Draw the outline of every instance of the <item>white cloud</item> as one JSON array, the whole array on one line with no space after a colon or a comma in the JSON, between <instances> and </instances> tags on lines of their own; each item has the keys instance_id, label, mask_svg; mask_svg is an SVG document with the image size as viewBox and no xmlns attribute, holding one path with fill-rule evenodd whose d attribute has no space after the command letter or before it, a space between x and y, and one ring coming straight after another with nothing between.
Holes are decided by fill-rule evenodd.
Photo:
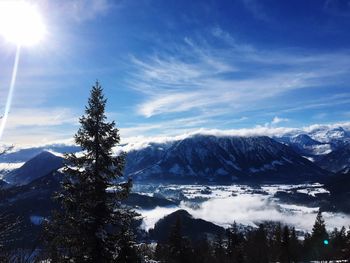
<instances>
[{"instance_id":1,"label":"white cloud","mask_svg":"<svg viewBox=\"0 0 350 263\"><path fill-rule=\"evenodd\" d=\"M311 133L325 128L325 132L329 129L333 129L338 127L342 127L350 132L350 122L338 122L340 123L322 124L315 124L298 128L294 127L279 127L268 125L259 125L252 128L230 129L220 129L190 128L182 130L174 130L170 129L173 133L166 131L168 133L157 136L127 136L128 132L124 133L122 128L121 131L122 135L123 150L128 151L147 147L151 143L165 143L184 139L198 134L220 136L240 136L245 137L258 136L281 137L285 135L293 135L301 133ZM134 133L142 133L143 132L137 129L143 127L135 127ZM152 129L152 127L148 127L146 128Z\"/></svg>"},{"instance_id":2,"label":"white cloud","mask_svg":"<svg viewBox=\"0 0 350 263\"><path fill-rule=\"evenodd\" d=\"M48 143L60 139L69 138L73 136L73 130L78 122L78 116L69 109L65 108L13 108L9 115L8 121L5 128L4 135L2 139L2 143L9 144L39 144Z\"/></svg>"},{"instance_id":3,"label":"white cloud","mask_svg":"<svg viewBox=\"0 0 350 263\"><path fill-rule=\"evenodd\" d=\"M275 116L272 121L271 124L275 125L273 124L278 124L282 122L287 122L290 120L287 118L281 118L277 116Z\"/></svg>"},{"instance_id":4,"label":"white cloud","mask_svg":"<svg viewBox=\"0 0 350 263\"><path fill-rule=\"evenodd\" d=\"M147 147L152 143L166 143L184 139L198 134L219 136L240 136L244 137L259 136L280 137L286 135L293 135L301 133L311 133L315 131L331 129L342 127L350 132L350 122L342 122L327 124L317 124L301 127L279 127L268 125L258 125L252 128L230 129L216 129L198 128L195 126L204 124L210 120L199 118L180 118L173 121L167 121L150 124L139 124L128 127L120 128L121 138L121 147L118 147L118 150L128 151ZM37 122L48 120L48 125L39 124L36 126L25 126L21 127L14 125L9 129L6 129L4 139L1 143L6 144L14 144L17 146L23 145L27 147L31 147L54 144L65 144L70 145L74 144L72 138L77 128L58 129L59 125L64 125L67 121L59 120L50 120L50 117L37 118ZM247 117L243 117L232 121L237 122L244 121ZM149 131L157 136L145 136ZM78 119L74 117L70 118L73 122ZM176 128L183 125L183 128Z\"/></svg>"},{"instance_id":5,"label":"white cloud","mask_svg":"<svg viewBox=\"0 0 350 263\"><path fill-rule=\"evenodd\" d=\"M28 126L55 126L65 124L73 124L78 122L78 118L72 113L70 109L66 108L20 108L16 109L13 109L9 116L7 127L8 129L19 128L24 128Z\"/></svg>"}]
</instances>

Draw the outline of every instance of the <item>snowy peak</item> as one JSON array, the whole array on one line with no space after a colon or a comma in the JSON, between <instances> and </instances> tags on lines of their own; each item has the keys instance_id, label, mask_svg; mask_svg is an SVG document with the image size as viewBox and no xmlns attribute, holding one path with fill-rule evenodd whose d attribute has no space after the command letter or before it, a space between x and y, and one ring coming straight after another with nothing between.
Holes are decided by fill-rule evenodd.
<instances>
[{"instance_id":1,"label":"snowy peak","mask_svg":"<svg viewBox=\"0 0 350 263\"><path fill-rule=\"evenodd\" d=\"M322 144L322 143L311 138L309 135L305 134L301 134L291 137L290 142L292 143L306 147L315 146L313 145L318 145Z\"/></svg>"},{"instance_id":2,"label":"snowy peak","mask_svg":"<svg viewBox=\"0 0 350 263\"><path fill-rule=\"evenodd\" d=\"M303 156L310 157L315 160L317 160L321 157L330 153L331 152L343 147L350 143L350 132L342 127L332 127L326 125L322 126L319 126L308 129L296 131L293 133L287 133L283 135L278 137L274 137L274 139L291 147L297 152Z\"/></svg>"},{"instance_id":3,"label":"snowy peak","mask_svg":"<svg viewBox=\"0 0 350 263\"><path fill-rule=\"evenodd\" d=\"M313 139L323 143L337 143L339 142L350 141L350 133L347 131L342 127L329 128L323 127L324 128L319 128L314 130L310 132L310 135Z\"/></svg>"}]
</instances>

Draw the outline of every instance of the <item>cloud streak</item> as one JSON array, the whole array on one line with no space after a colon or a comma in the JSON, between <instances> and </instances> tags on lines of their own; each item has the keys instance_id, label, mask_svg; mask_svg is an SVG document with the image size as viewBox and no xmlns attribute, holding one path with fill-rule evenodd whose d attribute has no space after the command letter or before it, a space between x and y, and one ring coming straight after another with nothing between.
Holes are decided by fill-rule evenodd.
<instances>
[{"instance_id":1,"label":"cloud streak","mask_svg":"<svg viewBox=\"0 0 350 263\"><path fill-rule=\"evenodd\" d=\"M193 111L206 112L213 110L219 107L225 107L233 112L240 112L245 110L259 107L262 103L266 103L279 96L283 96L289 92L301 89L316 89L339 83L338 77L347 73L350 68L350 52L305 54L299 50L258 51L252 46L238 43L231 35L216 26L211 33L213 38L220 43L220 47L208 45L208 41L196 41L186 37L183 44L176 45L173 52L158 51L153 55L142 58L131 57L135 70L129 81L128 85L147 98L137 106L137 113L148 118L159 115Z\"/></svg>"}]
</instances>

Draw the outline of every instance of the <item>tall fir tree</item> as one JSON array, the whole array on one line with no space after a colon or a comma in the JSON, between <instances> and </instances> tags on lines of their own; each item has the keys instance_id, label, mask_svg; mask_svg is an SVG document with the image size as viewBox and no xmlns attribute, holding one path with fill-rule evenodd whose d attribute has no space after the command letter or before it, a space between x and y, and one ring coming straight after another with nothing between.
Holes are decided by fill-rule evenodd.
<instances>
[{"instance_id":1,"label":"tall fir tree","mask_svg":"<svg viewBox=\"0 0 350 263\"><path fill-rule=\"evenodd\" d=\"M230 262L239 263L243 261L243 248L244 237L242 233L240 233L238 226L236 222L234 222L231 226L231 227L227 229L226 233L227 237L227 246L226 251L227 249L227 255L228 259Z\"/></svg>"},{"instance_id":2,"label":"tall fir tree","mask_svg":"<svg viewBox=\"0 0 350 263\"><path fill-rule=\"evenodd\" d=\"M328 243L324 243L328 241L329 237L326 228L325 222L322 216L322 212L320 211L319 211L316 217L315 223L314 223L311 236L312 252L312 258L316 260L325 259L323 258L327 255L328 249Z\"/></svg>"},{"instance_id":3,"label":"tall fir tree","mask_svg":"<svg viewBox=\"0 0 350 263\"><path fill-rule=\"evenodd\" d=\"M295 227L292 227L290 238L290 249L291 261L294 262L298 262L300 257L300 255L299 257L301 247L300 246L298 238L296 232Z\"/></svg>"},{"instance_id":4,"label":"tall fir tree","mask_svg":"<svg viewBox=\"0 0 350 263\"><path fill-rule=\"evenodd\" d=\"M116 184L116 180L121 177L124 164L124 156L120 155L116 157L112 155L112 149L119 144L120 140L119 132L114 122L107 122L105 112L106 101L100 84L96 81L96 85L92 87L91 94L85 109L85 114L79 119L81 126L75 136L75 141L82 149L82 155L72 154L66 154L66 164L64 168L64 179L62 190L56 197L61 205L61 211L56 212L47 226L47 234L49 246L49 256L53 262L137 262L137 257L134 249L131 222L136 213L121 206L121 200L127 197L131 187L131 182Z\"/></svg>"},{"instance_id":5,"label":"tall fir tree","mask_svg":"<svg viewBox=\"0 0 350 263\"><path fill-rule=\"evenodd\" d=\"M279 261L289 263L291 262L290 249L290 231L288 226L284 226L282 235L281 252L281 260Z\"/></svg>"},{"instance_id":6,"label":"tall fir tree","mask_svg":"<svg viewBox=\"0 0 350 263\"><path fill-rule=\"evenodd\" d=\"M169 243L168 241L170 255L174 262L181 262L181 261L183 254L183 245L184 241L182 235L182 225L181 218L178 216L175 223L171 228L171 230L169 234Z\"/></svg>"}]
</instances>

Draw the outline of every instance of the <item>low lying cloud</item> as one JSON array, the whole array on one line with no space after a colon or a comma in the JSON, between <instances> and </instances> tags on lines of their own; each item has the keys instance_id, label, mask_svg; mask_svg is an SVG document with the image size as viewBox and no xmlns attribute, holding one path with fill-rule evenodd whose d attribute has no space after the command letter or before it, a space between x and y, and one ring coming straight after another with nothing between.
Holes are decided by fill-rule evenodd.
<instances>
[{"instance_id":1,"label":"low lying cloud","mask_svg":"<svg viewBox=\"0 0 350 263\"><path fill-rule=\"evenodd\" d=\"M179 209L186 209L193 217L203 219L224 227L228 227L235 222L246 225L256 226L263 221L273 221L295 226L297 230L306 231L311 231L313 225L319 208L317 207L309 207L300 205L286 204L282 203L272 197L273 192L267 195L255 194L248 194L246 190L239 190L237 194L232 196L232 190L240 186L233 185L228 187L211 187L214 192L209 200L205 201L194 208L186 202L182 202L178 207L160 207L150 210L141 210L139 211L144 217L143 227L147 230L154 227L154 224L163 217ZM323 215L328 229L331 230L335 227L347 226L349 221L349 216L341 213L336 213L324 212ZM181 190L192 189L189 192L193 193L200 190L197 185L197 190L193 191L193 186L182 185ZM279 186L269 186L276 189L288 189L294 186L281 185ZM249 190L249 187L244 188Z\"/></svg>"}]
</instances>

